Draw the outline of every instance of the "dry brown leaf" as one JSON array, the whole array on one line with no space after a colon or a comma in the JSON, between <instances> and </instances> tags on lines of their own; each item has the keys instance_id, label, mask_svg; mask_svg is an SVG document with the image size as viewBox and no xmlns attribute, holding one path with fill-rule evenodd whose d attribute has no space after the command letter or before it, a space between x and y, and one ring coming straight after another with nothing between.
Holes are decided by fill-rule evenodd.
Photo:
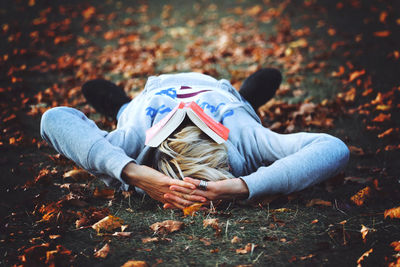
<instances>
[{"instance_id":1,"label":"dry brown leaf","mask_svg":"<svg viewBox=\"0 0 400 267\"><path fill-rule=\"evenodd\" d=\"M236 253L239 254L246 254L254 250L254 249L258 246L253 243L248 243L244 248L236 249Z\"/></svg>"},{"instance_id":2,"label":"dry brown leaf","mask_svg":"<svg viewBox=\"0 0 400 267\"><path fill-rule=\"evenodd\" d=\"M96 251L95 252L93 255L95 258L106 258L108 255L110 251L110 247L108 243L106 243L100 250Z\"/></svg>"},{"instance_id":3,"label":"dry brown leaf","mask_svg":"<svg viewBox=\"0 0 400 267\"><path fill-rule=\"evenodd\" d=\"M101 189L101 190L96 187L94 191L93 192L93 197L98 198L106 199L110 200L114 198L115 189Z\"/></svg>"},{"instance_id":4,"label":"dry brown leaf","mask_svg":"<svg viewBox=\"0 0 400 267\"><path fill-rule=\"evenodd\" d=\"M212 245L211 244L211 240L208 238L200 238L199 240L206 246Z\"/></svg>"},{"instance_id":5,"label":"dry brown leaf","mask_svg":"<svg viewBox=\"0 0 400 267\"><path fill-rule=\"evenodd\" d=\"M400 241L394 241L390 244L394 249L396 251L400 251Z\"/></svg>"},{"instance_id":6,"label":"dry brown leaf","mask_svg":"<svg viewBox=\"0 0 400 267\"><path fill-rule=\"evenodd\" d=\"M373 252L373 248L371 248L371 249L362 254L362 255L357 261L357 265L358 263L357 267L361 267L361 263L364 259L365 258L369 256L369 254Z\"/></svg>"},{"instance_id":7,"label":"dry brown leaf","mask_svg":"<svg viewBox=\"0 0 400 267\"><path fill-rule=\"evenodd\" d=\"M350 82L365 74L365 70L361 70L359 71L355 71L350 74L349 81Z\"/></svg>"},{"instance_id":8,"label":"dry brown leaf","mask_svg":"<svg viewBox=\"0 0 400 267\"><path fill-rule=\"evenodd\" d=\"M102 230L106 231L110 231L123 225L123 220L118 217L117 217L110 215L102 219L96 223L92 225L92 228L98 232L99 232Z\"/></svg>"},{"instance_id":9,"label":"dry brown leaf","mask_svg":"<svg viewBox=\"0 0 400 267\"><path fill-rule=\"evenodd\" d=\"M280 208L278 209L273 209L269 211L272 213L278 213L289 212L293 212L293 210L288 208Z\"/></svg>"},{"instance_id":10,"label":"dry brown leaf","mask_svg":"<svg viewBox=\"0 0 400 267\"><path fill-rule=\"evenodd\" d=\"M185 207L183 210L184 216L191 215L189 216L194 216L197 211L201 208L203 204L201 203L195 203L188 207Z\"/></svg>"},{"instance_id":11,"label":"dry brown leaf","mask_svg":"<svg viewBox=\"0 0 400 267\"><path fill-rule=\"evenodd\" d=\"M384 215L385 220L387 218L385 217L396 218L400 218L400 206L398 207L390 209L386 210L385 209Z\"/></svg>"},{"instance_id":12,"label":"dry brown leaf","mask_svg":"<svg viewBox=\"0 0 400 267\"><path fill-rule=\"evenodd\" d=\"M159 234L165 235L166 234L174 232L179 230L183 227L184 223L179 221L169 220L165 220L165 221L152 224L150 227L153 231Z\"/></svg>"},{"instance_id":13,"label":"dry brown leaf","mask_svg":"<svg viewBox=\"0 0 400 267\"><path fill-rule=\"evenodd\" d=\"M203 222L203 227L206 228L207 226L211 226L212 228L217 229L219 228L219 222L218 218L214 218L210 219L204 219Z\"/></svg>"},{"instance_id":14,"label":"dry brown leaf","mask_svg":"<svg viewBox=\"0 0 400 267\"><path fill-rule=\"evenodd\" d=\"M326 201L321 199L313 199L309 201L306 205L306 207L310 207L315 205L332 206L332 203L330 201Z\"/></svg>"},{"instance_id":15,"label":"dry brown leaf","mask_svg":"<svg viewBox=\"0 0 400 267\"><path fill-rule=\"evenodd\" d=\"M112 234L112 236L125 237L131 237L132 233L133 232L116 232Z\"/></svg>"},{"instance_id":16,"label":"dry brown leaf","mask_svg":"<svg viewBox=\"0 0 400 267\"><path fill-rule=\"evenodd\" d=\"M145 237L147 238L142 238L142 242L143 244L152 242L156 242L160 241L159 237Z\"/></svg>"},{"instance_id":17,"label":"dry brown leaf","mask_svg":"<svg viewBox=\"0 0 400 267\"><path fill-rule=\"evenodd\" d=\"M121 266L122 267L148 267L149 265L144 261L140 261L130 260L128 261Z\"/></svg>"},{"instance_id":18,"label":"dry brown leaf","mask_svg":"<svg viewBox=\"0 0 400 267\"><path fill-rule=\"evenodd\" d=\"M65 173L64 172L63 178L71 178L76 181L84 181L91 180L92 178L90 174L84 170L80 169L74 169L69 171Z\"/></svg>"},{"instance_id":19,"label":"dry brown leaf","mask_svg":"<svg viewBox=\"0 0 400 267\"><path fill-rule=\"evenodd\" d=\"M389 120L390 120L391 116L391 114L387 114L381 113L371 121L376 122L383 122Z\"/></svg>"},{"instance_id":20,"label":"dry brown leaf","mask_svg":"<svg viewBox=\"0 0 400 267\"><path fill-rule=\"evenodd\" d=\"M378 31L373 33L374 36L379 37L387 37L391 35L391 31L387 30L383 30L385 31Z\"/></svg>"},{"instance_id":21,"label":"dry brown leaf","mask_svg":"<svg viewBox=\"0 0 400 267\"><path fill-rule=\"evenodd\" d=\"M234 236L231 240L231 242L232 244L241 242L241 240L238 236Z\"/></svg>"},{"instance_id":22,"label":"dry brown leaf","mask_svg":"<svg viewBox=\"0 0 400 267\"><path fill-rule=\"evenodd\" d=\"M351 153L357 155L363 155L365 154L362 148L359 148L354 146L350 146L348 147Z\"/></svg>"},{"instance_id":23,"label":"dry brown leaf","mask_svg":"<svg viewBox=\"0 0 400 267\"><path fill-rule=\"evenodd\" d=\"M359 206L363 205L366 200L370 195L371 194L371 190L369 186L367 186L359 191L349 199L358 206Z\"/></svg>"},{"instance_id":24,"label":"dry brown leaf","mask_svg":"<svg viewBox=\"0 0 400 267\"><path fill-rule=\"evenodd\" d=\"M382 138L386 136L391 134L394 130L393 128L389 128L389 129L385 131L378 135L378 138Z\"/></svg>"},{"instance_id":25,"label":"dry brown leaf","mask_svg":"<svg viewBox=\"0 0 400 267\"><path fill-rule=\"evenodd\" d=\"M361 225L362 227L360 231L362 236L363 241L365 244L366 240L366 236L369 232L370 233L376 232L376 229L367 227L363 225Z\"/></svg>"}]
</instances>

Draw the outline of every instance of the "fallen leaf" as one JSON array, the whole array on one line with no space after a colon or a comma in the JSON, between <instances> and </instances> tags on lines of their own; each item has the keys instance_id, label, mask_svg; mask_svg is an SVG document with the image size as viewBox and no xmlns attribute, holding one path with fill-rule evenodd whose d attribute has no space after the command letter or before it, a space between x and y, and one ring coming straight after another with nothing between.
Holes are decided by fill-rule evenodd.
<instances>
[{"instance_id":1,"label":"fallen leaf","mask_svg":"<svg viewBox=\"0 0 400 267\"><path fill-rule=\"evenodd\" d=\"M361 263L364 259L365 258L369 256L369 254L373 252L373 248L371 248L371 249L363 253L361 257L357 260L357 265L358 263L357 267L361 267Z\"/></svg>"},{"instance_id":2,"label":"fallen leaf","mask_svg":"<svg viewBox=\"0 0 400 267\"><path fill-rule=\"evenodd\" d=\"M394 130L395 129L391 128L387 130L378 135L378 138L382 138L386 136L391 134Z\"/></svg>"},{"instance_id":3,"label":"fallen leaf","mask_svg":"<svg viewBox=\"0 0 400 267\"><path fill-rule=\"evenodd\" d=\"M218 218L214 218L210 219L204 219L203 222L203 227L206 228L207 226L211 226L212 228L217 229L219 228L219 222Z\"/></svg>"},{"instance_id":4,"label":"fallen leaf","mask_svg":"<svg viewBox=\"0 0 400 267\"><path fill-rule=\"evenodd\" d=\"M351 73L349 78L349 82L351 82L361 76L365 74L365 70L361 70L359 71L355 71Z\"/></svg>"},{"instance_id":5,"label":"fallen leaf","mask_svg":"<svg viewBox=\"0 0 400 267\"><path fill-rule=\"evenodd\" d=\"M142 242L143 244L147 243L156 242L160 241L159 237L145 237L147 238L142 238Z\"/></svg>"},{"instance_id":6,"label":"fallen leaf","mask_svg":"<svg viewBox=\"0 0 400 267\"><path fill-rule=\"evenodd\" d=\"M92 255L96 258L106 258L108 255L110 251L110 247L108 243L106 243L101 249L97 251L95 249L95 253Z\"/></svg>"},{"instance_id":7,"label":"fallen leaf","mask_svg":"<svg viewBox=\"0 0 400 267\"><path fill-rule=\"evenodd\" d=\"M233 244L242 242L241 241L241 240L238 236L234 236L231 240L232 245Z\"/></svg>"},{"instance_id":8,"label":"fallen leaf","mask_svg":"<svg viewBox=\"0 0 400 267\"><path fill-rule=\"evenodd\" d=\"M321 199L313 199L309 201L306 205L306 207L310 207L315 205L332 206L332 203L330 201L326 201Z\"/></svg>"},{"instance_id":9,"label":"fallen leaf","mask_svg":"<svg viewBox=\"0 0 400 267\"><path fill-rule=\"evenodd\" d=\"M358 206L359 206L363 205L367 198L370 196L371 190L369 186L367 186L359 191L349 199Z\"/></svg>"},{"instance_id":10,"label":"fallen leaf","mask_svg":"<svg viewBox=\"0 0 400 267\"><path fill-rule=\"evenodd\" d=\"M114 198L115 189L102 189L100 190L96 187L93 193L93 197L98 198L106 199L110 200Z\"/></svg>"},{"instance_id":11,"label":"fallen leaf","mask_svg":"<svg viewBox=\"0 0 400 267\"><path fill-rule=\"evenodd\" d=\"M319 220L318 219L314 219L311 223L312 224L318 223Z\"/></svg>"},{"instance_id":12,"label":"fallen leaf","mask_svg":"<svg viewBox=\"0 0 400 267\"><path fill-rule=\"evenodd\" d=\"M123 220L118 217L117 217L110 215L102 219L96 223L92 225L92 228L98 232L98 233L102 230L106 231L110 231L123 225Z\"/></svg>"},{"instance_id":13,"label":"fallen leaf","mask_svg":"<svg viewBox=\"0 0 400 267\"><path fill-rule=\"evenodd\" d=\"M116 232L112 234L112 236L123 237L131 237L132 233L133 232Z\"/></svg>"},{"instance_id":14,"label":"fallen leaf","mask_svg":"<svg viewBox=\"0 0 400 267\"><path fill-rule=\"evenodd\" d=\"M120 267L148 267L149 265L144 261L140 261L130 260L126 262Z\"/></svg>"},{"instance_id":15,"label":"fallen leaf","mask_svg":"<svg viewBox=\"0 0 400 267\"><path fill-rule=\"evenodd\" d=\"M385 217L396 218L400 218L400 206L398 207L387 210L385 210L384 215L385 220L387 218Z\"/></svg>"},{"instance_id":16,"label":"fallen leaf","mask_svg":"<svg viewBox=\"0 0 400 267\"><path fill-rule=\"evenodd\" d=\"M391 116L391 114L385 114L381 113L371 121L376 122L383 122L389 120L390 120Z\"/></svg>"},{"instance_id":17,"label":"fallen leaf","mask_svg":"<svg viewBox=\"0 0 400 267\"><path fill-rule=\"evenodd\" d=\"M400 251L400 241L394 241L390 244L394 249L396 251Z\"/></svg>"},{"instance_id":18,"label":"fallen leaf","mask_svg":"<svg viewBox=\"0 0 400 267\"><path fill-rule=\"evenodd\" d=\"M365 244L366 240L366 235L368 234L369 230L369 228L365 227L367 226L361 225L362 227L360 231L362 236L363 241Z\"/></svg>"},{"instance_id":19,"label":"fallen leaf","mask_svg":"<svg viewBox=\"0 0 400 267\"><path fill-rule=\"evenodd\" d=\"M391 35L391 31L387 30L383 31L378 31L373 33L374 36L377 37L387 37Z\"/></svg>"},{"instance_id":20,"label":"fallen leaf","mask_svg":"<svg viewBox=\"0 0 400 267\"><path fill-rule=\"evenodd\" d=\"M350 177L345 177L344 180L347 184L347 182L352 182L356 183L363 184L370 182L372 179L372 177L363 178L361 177L356 177L348 176Z\"/></svg>"},{"instance_id":21,"label":"fallen leaf","mask_svg":"<svg viewBox=\"0 0 400 267\"><path fill-rule=\"evenodd\" d=\"M64 172L63 178L71 178L76 181L84 181L91 180L92 178L92 177L87 171L80 169L74 169L69 171L65 173Z\"/></svg>"},{"instance_id":22,"label":"fallen leaf","mask_svg":"<svg viewBox=\"0 0 400 267\"><path fill-rule=\"evenodd\" d=\"M244 248L236 249L236 253L239 254L246 254L255 250L253 249L258 246L253 243L248 243Z\"/></svg>"},{"instance_id":23,"label":"fallen leaf","mask_svg":"<svg viewBox=\"0 0 400 267\"><path fill-rule=\"evenodd\" d=\"M200 238L199 240L206 246L212 245L211 244L211 240L208 238Z\"/></svg>"},{"instance_id":24,"label":"fallen leaf","mask_svg":"<svg viewBox=\"0 0 400 267\"><path fill-rule=\"evenodd\" d=\"M191 215L189 216L194 216L197 211L201 208L203 204L201 203L195 203L188 207L185 207L183 210L184 216Z\"/></svg>"},{"instance_id":25,"label":"fallen leaf","mask_svg":"<svg viewBox=\"0 0 400 267\"><path fill-rule=\"evenodd\" d=\"M278 213L289 212L293 212L293 210L288 208L280 208L278 209L273 209L269 211L272 213Z\"/></svg>"},{"instance_id":26,"label":"fallen leaf","mask_svg":"<svg viewBox=\"0 0 400 267\"><path fill-rule=\"evenodd\" d=\"M362 155L364 155L365 154L362 148L359 148L354 146L350 146L348 147L351 153L359 156Z\"/></svg>"},{"instance_id":27,"label":"fallen leaf","mask_svg":"<svg viewBox=\"0 0 400 267\"><path fill-rule=\"evenodd\" d=\"M180 230L183 227L184 223L179 221L169 220L165 220L165 221L152 224L150 227L155 233L164 235L170 233Z\"/></svg>"},{"instance_id":28,"label":"fallen leaf","mask_svg":"<svg viewBox=\"0 0 400 267\"><path fill-rule=\"evenodd\" d=\"M210 253L215 253L219 252L219 249L218 248L210 250Z\"/></svg>"}]
</instances>

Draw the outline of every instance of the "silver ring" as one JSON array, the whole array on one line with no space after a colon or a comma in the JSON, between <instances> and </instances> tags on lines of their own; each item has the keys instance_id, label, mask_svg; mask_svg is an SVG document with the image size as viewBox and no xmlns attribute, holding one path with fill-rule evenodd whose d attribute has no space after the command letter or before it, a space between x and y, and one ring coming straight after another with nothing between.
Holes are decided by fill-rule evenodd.
<instances>
[{"instance_id":1,"label":"silver ring","mask_svg":"<svg viewBox=\"0 0 400 267\"><path fill-rule=\"evenodd\" d=\"M201 180L198 186L198 189L205 191L207 190L207 182L203 180Z\"/></svg>"}]
</instances>

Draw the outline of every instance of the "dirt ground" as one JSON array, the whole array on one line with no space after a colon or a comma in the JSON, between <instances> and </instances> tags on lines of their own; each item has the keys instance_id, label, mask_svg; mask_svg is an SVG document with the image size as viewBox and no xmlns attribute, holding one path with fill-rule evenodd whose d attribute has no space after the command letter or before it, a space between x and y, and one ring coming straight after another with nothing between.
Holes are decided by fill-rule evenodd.
<instances>
[{"instance_id":1,"label":"dirt ground","mask_svg":"<svg viewBox=\"0 0 400 267\"><path fill-rule=\"evenodd\" d=\"M0 5L0 68L1 72L0 85L0 180L0 263L4 266L20 265L29 266L120 266L131 260L154 266L278 266L282 265L353 266L400 266L400 209L400 170L399 114L400 102L400 2L377 0L317 0L211 1L127 1L102 0L86 1L5 0ZM260 68L269 66L280 69L285 77L276 97L259 110L264 125L280 133L307 131L329 133L342 139L350 148L351 158L344 172L324 183L294 194L265 200L245 206L238 203L223 203L211 209L202 208L193 216L184 216L182 211L163 210L161 206L150 198L106 189L100 180L78 170L72 162L58 154L40 138L39 128L41 114L49 108L62 105L79 108L102 128L108 130L115 128L115 122L101 116L85 103L79 87L87 80L100 77L109 79L122 86L132 98L142 89L148 76L173 72L196 71L227 79L238 89L246 76ZM108 214L121 218L127 227L123 234L111 235L118 230L97 232L90 226ZM149 226L165 220L183 221L183 227L172 233L155 232ZM219 219L210 226L203 226L210 219Z\"/></svg>"}]
</instances>

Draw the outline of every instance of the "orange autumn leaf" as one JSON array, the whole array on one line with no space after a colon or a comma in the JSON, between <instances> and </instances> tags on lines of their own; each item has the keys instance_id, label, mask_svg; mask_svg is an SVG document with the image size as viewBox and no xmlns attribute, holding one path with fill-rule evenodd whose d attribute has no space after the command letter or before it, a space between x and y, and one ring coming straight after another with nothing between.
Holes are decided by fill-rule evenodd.
<instances>
[{"instance_id":1,"label":"orange autumn leaf","mask_svg":"<svg viewBox=\"0 0 400 267\"><path fill-rule=\"evenodd\" d=\"M102 219L96 223L92 225L92 228L98 232L99 232L102 230L106 231L110 231L123 225L123 220L118 217L117 217L110 215Z\"/></svg>"},{"instance_id":2,"label":"orange autumn leaf","mask_svg":"<svg viewBox=\"0 0 400 267\"><path fill-rule=\"evenodd\" d=\"M201 203L195 203L188 207L185 207L183 210L184 216L191 215L189 216L194 216L197 211L201 208L203 204Z\"/></svg>"},{"instance_id":3,"label":"orange autumn leaf","mask_svg":"<svg viewBox=\"0 0 400 267\"><path fill-rule=\"evenodd\" d=\"M233 244L242 242L241 241L241 240L238 236L234 236L231 240L232 245Z\"/></svg>"},{"instance_id":4,"label":"orange autumn leaf","mask_svg":"<svg viewBox=\"0 0 400 267\"><path fill-rule=\"evenodd\" d=\"M250 252L254 251L254 249L258 246L253 243L248 243L244 248L236 249L236 253L239 254L246 254Z\"/></svg>"},{"instance_id":5,"label":"orange autumn leaf","mask_svg":"<svg viewBox=\"0 0 400 267\"><path fill-rule=\"evenodd\" d=\"M385 31L378 31L373 33L374 36L377 37L387 37L391 35L391 31L387 30L383 30Z\"/></svg>"},{"instance_id":6,"label":"orange autumn leaf","mask_svg":"<svg viewBox=\"0 0 400 267\"><path fill-rule=\"evenodd\" d=\"M376 229L365 227L367 226L361 225L362 227L360 231L362 236L363 241L365 244L366 240L366 237L368 233L376 232Z\"/></svg>"},{"instance_id":7,"label":"orange autumn leaf","mask_svg":"<svg viewBox=\"0 0 400 267\"><path fill-rule=\"evenodd\" d=\"M400 241L394 241L390 244L394 249L396 251L400 251Z\"/></svg>"},{"instance_id":8,"label":"orange autumn leaf","mask_svg":"<svg viewBox=\"0 0 400 267\"><path fill-rule=\"evenodd\" d=\"M398 207L390 209L386 210L385 209L384 215L385 220L387 218L385 217L396 218L400 218L400 206Z\"/></svg>"},{"instance_id":9,"label":"orange autumn leaf","mask_svg":"<svg viewBox=\"0 0 400 267\"><path fill-rule=\"evenodd\" d=\"M144 261L140 261L130 260L126 262L120 267L148 267L149 265Z\"/></svg>"},{"instance_id":10,"label":"orange autumn leaf","mask_svg":"<svg viewBox=\"0 0 400 267\"><path fill-rule=\"evenodd\" d=\"M68 171L65 174L64 172L63 178L71 178L76 181L86 181L91 179L92 177L88 172L82 169L75 169Z\"/></svg>"},{"instance_id":11,"label":"orange autumn leaf","mask_svg":"<svg viewBox=\"0 0 400 267\"><path fill-rule=\"evenodd\" d=\"M115 190L113 189L101 189L101 190L96 187L93 193L93 197L97 198L108 199L113 199L114 197Z\"/></svg>"},{"instance_id":12,"label":"orange autumn leaf","mask_svg":"<svg viewBox=\"0 0 400 267\"><path fill-rule=\"evenodd\" d=\"M373 252L373 248L371 248L371 249L362 254L362 255L357 261L358 266L361 266L361 263L364 259L365 258L369 256L369 254Z\"/></svg>"},{"instance_id":13,"label":"orange autumn leaf","mask_svg":"<svg viewBox=\"0 0 400 267\"><path fill-rule=\"evenodd\" d=\"M359 191L349 199L358 206L359 206L363 205L366 199L370 196L371 190L369 186L367 186Z\"/></svg>"},{"instance_id":14,"label":"orange autumn leaf","mask_svg":"<svg viewBox=\"0 0 400 267\"><path fill-rule=\"evenodd\" d=\"M171 220L164 220L166 221L154 223L150 227L150 229L157 233L164 235L170 233L180 230L183 226L184 225L183 222Z\"/></svg>"},{"instance_id":15,"label":"orange autumn leaf","mask_svg":"<svg viewBox=\"0 0 400 267\"><path fill-rule=\"evenodd\" d=\"M378 138L382 138L390 134L394 131L393 128L391 128L387 130L378 135Z\"/></svg>"},{"instance_id":16,"label":"orange autumn leaf","mask_svg":"<svg viewBox=\"0 0 400 267\"><path fill-rule=\"evenodd\" d=\"M110 249L110 247L108 243L106 243L100 250L96 251L95 252L93 255L95 258L106 258L108 256Z\"/></svg>"},{"instance_id":17,"label":"orange autumn leaf","mask_svg":"<svg viewBox=\"0 0 400 267\"><path fill-rule=\"evenodd\" d=\"M310 207L315 205L332 206L332 203L330 201L326 201L321 199L313 199L309 201L306 205L306 207Z\"/></svg>"},{"instance_id":18,"label":"orange autumn leaf","mask_svg":"<svg viewBox=\"0 0 400 267\"><path fill-rule=\"evenodd\" d=\"M203 227L206 228L207 226L211 226L212 228L217 229L219 228L219 222L218 218L213 218L209 219L204 219L203 222Z\"/></svg>"},{"instance_id":19,"label":"orange autumn leaf","mask_svg":"<svg viewBox=\"0 0 400 267\"><path fill-rule=\"evenodd\" d=\"M96 11L95 7L91 6L92 7L89 7L83 11L82 10L82 15L85 19L89 19L93 16Z\"/></svg>"},{"instance_id":20,"label":"orange autumn leaf","mask_svg":"<svg viewBox=\"0 0 400 267\"><path fill-rule=\"evenodd\" d=\"M390 120L391 116L391 114L385 114L381 113L371 121L376 122L383 122L389 120Z\"/></svg>"},{"instance_id":21,"label":"orange autumn leaf","mask_svg":"<svg viewBox=\"0 0 400 267\"><path fill-rule=\"evenodd\" d=\"M338 77L342 76L345 72L345 68L342 66L340 66L338 71L337 72L335 71L332 72L331 76L334 77Z\"/></svg>"},{"instance_id":22,"label":"orange autumn leaf","mask_svg":"<svg viewBox=\"0 0 400 267\"><path fill-rule=\"evenodd\" d=\"M381 23L386 23L386 19L388 15L389 14L385 11L383 11L380 13L379 20Z\"/></svg>"},{"instance_id":23,"label":"orange autumn leaf","mask_svg":"<svg viewBox=\"0 0 400 267\"><path fill-rule=\"evenodd\" d=\"M350 82L365 74L365 70L361 70L359 71L355 71L350 74L349 81Z\"/></svg>"}]
</instances>

